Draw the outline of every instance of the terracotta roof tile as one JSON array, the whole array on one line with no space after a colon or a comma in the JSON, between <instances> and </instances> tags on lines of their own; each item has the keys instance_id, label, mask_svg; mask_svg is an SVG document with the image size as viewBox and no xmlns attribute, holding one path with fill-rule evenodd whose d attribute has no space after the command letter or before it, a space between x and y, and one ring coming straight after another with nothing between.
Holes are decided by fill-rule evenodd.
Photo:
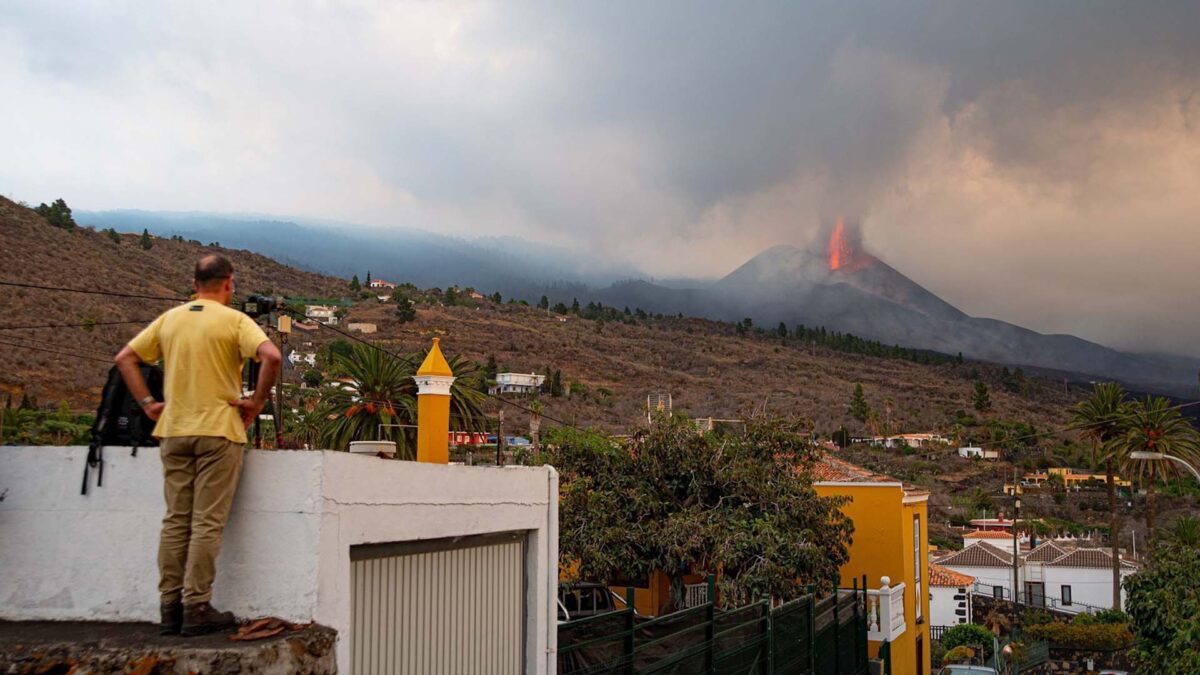
<instances>
[{"instance_id":1,"label":"terracotta roof tile","mask_svg":"<svg viewBox=\"0 0 1200 675\"><path fill-rule=\"evenodd\" d=\"M1058 567L1091 568L1110 569L1112 564L1112 557L1110 551L1097 548L1081 548L1066 554L1046 564L1049 566ZM1136 569L1136 565L1122 559L1121 566L1127 569Z\"/></svg>"},{"instance_id":2,"label":"terracotta roof tile","mask_svg":"<svg viewBox=\"0 0 1200 675\"><path fill-rule=\"evenodd\" d=\"M1012 554L996 547L986 542L981 542L967 547L958 552L939 560L939 564L949 567L1003 567L1012 565Z\"/></svg>"},{"instance_id":3,"label":"terracotta roof tile","mask_svg":"<svg viewBox=\"0 0 1200 675\"><path fill-rule=\"evenodd\" d=\"M954 571L937 564L931 564L929 568L929 577L931 586L949 587L964 587L973 585L976 579L975 577Z\"/></svg>"},{"instance_id":4,"label":"terracotta roof tile","mask_svg":"<svg viewBox=\"0 0 1200 675\"><path fill-rule=\"evenodd\" d=\"M982 539L1011 540L1013 536L1012 534L1008 532L981 530L976 530L976 531L962 535L963 539Z\"/></svg>"},{"instance_id":5,"label":"terracotta roof tile","mask_svg":"<svg viewBox=\"0 0 1200 675\"><path fill-rule=\"evenodd\" d=\"M816 462L813 467L813 480L820 482L860 482L899 483L896 479L880 474L872 472L864 468L834 457L825 452Z\"/></svg>"},{"instance_id":6,"label":"terracotta roof tile","mask_svg":"<svg viewBox=\"0 0 1200 675\"><path fill-rule=\"evenodd\" d=\"M1051 541L1047 541L1039 545L1024 556L1025 560L1036 562L1050 562L1058 559L1065 555L1066 551Z\"/></svg>"}]
</instances>

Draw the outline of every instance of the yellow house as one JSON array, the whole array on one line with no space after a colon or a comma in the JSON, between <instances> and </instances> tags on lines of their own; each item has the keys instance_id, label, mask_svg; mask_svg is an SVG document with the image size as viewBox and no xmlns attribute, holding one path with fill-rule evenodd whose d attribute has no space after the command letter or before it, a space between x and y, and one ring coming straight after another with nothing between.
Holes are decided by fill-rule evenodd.
<instances>
[{"instance_id":1,"label":"yellow house","mask_svg":"<svg viewBox=\"0 0 1200 675\"><path fill-rule=\"evenodd\" d=\"M850 587L856 579L868 578L870 605L868 609L870 652L875 657L884 639L890 646L893 675L929 675L930 669L927 509L928 492L907 486L892 478L875 473L825 454L813 470L814 487L821 496L846 496L852 500L841 509L853 521L855 528L848 562L841 569L841 587Z\"/></svg>"}]
</instances>

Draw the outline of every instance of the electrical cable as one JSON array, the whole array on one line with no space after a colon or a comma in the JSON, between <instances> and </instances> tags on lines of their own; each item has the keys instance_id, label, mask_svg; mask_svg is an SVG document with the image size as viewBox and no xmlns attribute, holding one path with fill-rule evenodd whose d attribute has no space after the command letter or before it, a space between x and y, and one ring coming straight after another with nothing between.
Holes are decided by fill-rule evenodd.
<instances>
[{"instance_id":1,"label":"electrical cable","mask_svg":"<svg viewBox=\"0 0 1200 675\"><path fill-rule=\"evenodd\" d=\"M106 359L56 350L13 343L0 340L0 345L16 348L49 353L64 356L103 363L113 365L112 359Z\"/></svg>"},{"instance_id":2,"label":"electrical cable","mask_svg":"<svg viewBox=\"0 0 1200 675\"><path fill-rule=\"evenodd\" d=\"M52 286L0 280L0 286L6 286L29 289L53 291L128 298L159 300L177 302L187 302L187 297L162 296L87 289Z\"/></svg>"},{"instance_id":3,"label":"electrical cable","mask_svg":"<svg viewBox=\"0 0 1200 675\"><path fill-rule=\"evenodd\" d=\"M54 348L66 350L71 350L71 353L82 355L91 355L98 358L106 358L111 360L112 357L109 352L101 350L86 348L79 348L49 343L22 336L15 336L9 335L4 337L5 340L15 341L23 346Z\"/></svg>"},{"instance_id":4,"label":"electrical cable","mask_svg":"<svg viewBox=\"0 0 1200 675\"><path fill-rule=\"evenodd\" d=\"M74 328L81 328L85 329L102 326L110 326L132 324L148 324L154 319L135 319L137 320L95 322L75 324L51 324L16 326L0 326L0 331L43 329Z\"/></svg>"}]
</instances>

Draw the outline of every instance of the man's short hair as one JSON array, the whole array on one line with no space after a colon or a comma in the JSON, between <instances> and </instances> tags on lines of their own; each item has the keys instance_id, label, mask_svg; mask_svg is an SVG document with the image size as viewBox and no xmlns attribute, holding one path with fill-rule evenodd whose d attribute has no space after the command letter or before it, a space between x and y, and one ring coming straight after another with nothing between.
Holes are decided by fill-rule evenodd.
<instances>
[{"instance_id":1,"label":"man's short hair","mask_svg":"<svg viewBox=\"0 0 1200 675\"><path fill-rule=\"evenodd\" d=\"M210 254L199 259L195 268L194 278L197 285L202 289L209 289L213 287L219 282L233 276L233 266L227 258L219 254Z\"/></svg>"}]
</instances>

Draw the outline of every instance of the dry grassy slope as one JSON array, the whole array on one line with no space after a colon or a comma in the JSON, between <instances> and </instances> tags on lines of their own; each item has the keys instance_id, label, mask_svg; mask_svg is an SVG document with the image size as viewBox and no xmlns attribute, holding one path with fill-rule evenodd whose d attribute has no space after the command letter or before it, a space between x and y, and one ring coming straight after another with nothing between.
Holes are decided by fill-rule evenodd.
<instances>
[{"instance_id":1,"label":"dry grassy slope","mask_svg":"<svg viewBox=\"0 0 1200 675\"><path fill-rule=\"evenodd\" d=\"M829 431L844 423L855 429L845 411L855 383L862 383L869 402L882 413L885 396L894 399L893 422L904 431L945 430L954 411L971 409L972 383L962 373L973 366L927 366L904 361L863 357L819 348L812 350L782 344L769 336L739 337L730 326L699 319L661 319L638 325L605 323L599 331L596 323L573 317L563 324L557 317L532 308L481 301L474 307L418 307L418 320L402 326L391 318L392 306L370 302L355 306L349 319L376 322L381 332L373 338L388 340L397 350L414 351L425 347L433 336L441 336L444 350L481 361L494 354L502 370L545 372L547 367L562 369L564 378L588 385L588 395L569 399L542 398L548 414L622 430L636 424L643 416L647 393L671 393L675 409L696 417L741 418L765 404L770 410L811 419L818 430ZM1045 382L1031 399L992 389L993 417L1026 420L1044 429L1063 423L1063 412L1072 399L1058 387Z\"/></svg>"},{"instance_id":2,"label":"dry grassy slope","mask_svg":"<svg viewBox=\"0 0 1200 675\"><path fill-rule=\"evenodd\" d=\"M190 291L191 275L196 258L215 249L230 257L236 268L239 292L267 291L292 295L341 295L346 288L343 281L294 269L248 251L217 249L156 238L149 252L137 246L137 235L125 234L119 246L103 234L82 228L70 231L54 228L30 210L0 196L0 279L48 285L89 288L156 295L179 295ZM18 395L27 388L42 404L66 400L72 407L83 410L94 409L108 365L0 345L0 392ZM0 326L146 319L169 307L171 303L0 287ZM109 359L140 327L130 326L98 326L91 333L78 329L0 331L0 342L19 342Z\"/></svg>"}]
</instances>

